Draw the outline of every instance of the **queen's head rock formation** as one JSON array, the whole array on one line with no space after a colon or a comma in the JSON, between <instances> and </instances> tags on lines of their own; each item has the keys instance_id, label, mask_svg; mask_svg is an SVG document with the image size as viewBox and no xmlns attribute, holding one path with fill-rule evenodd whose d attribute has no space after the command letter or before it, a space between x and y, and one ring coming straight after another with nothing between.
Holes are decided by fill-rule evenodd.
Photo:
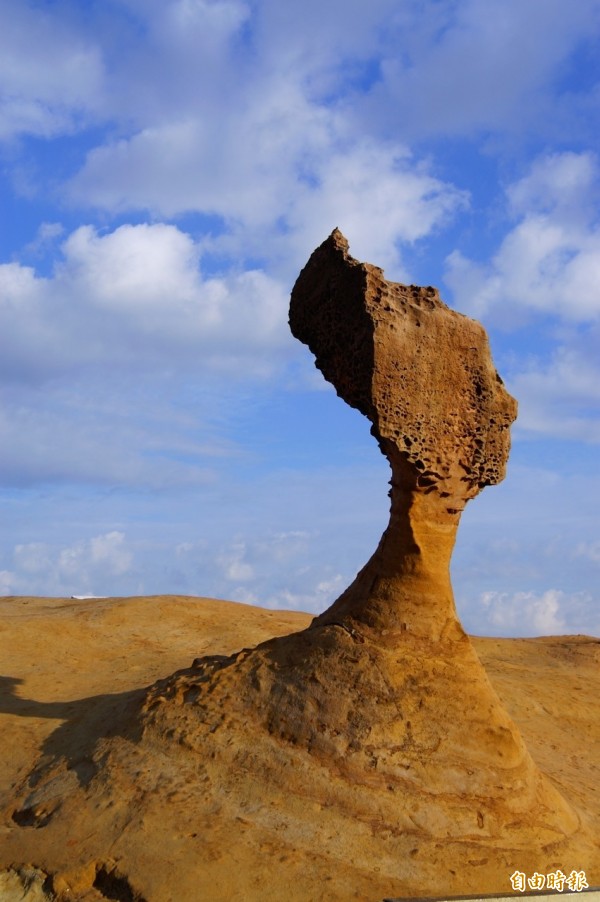
<instances>
[{"instance_id":1,"label":"queen's head rock formation","mask_svg":"<svg viewBox=\"0 0 600 902\"><path fill-rule=\"evenodd\" d=\"M379 267L360 263L349 256L347 240L337 229L312 255L293 288L290 311L292 333L313 351L317 366L345 401L365 415L372 423L371 431L391 465L391 519L374 556L343 596L320 619L321 624L336 619L370 628L373 635L391 642L399 629L435 639L458 629L449 577L449 564L462 509L483 487L499 482L504 476L510 445L509 428L517 413L516 401L508 394L493 365L485 331L480 324L450 309L441 301L437 290L386 282Z\"/></svg>"},{"instance_id":2,"label":"queen's head rock formation","mask_svg":"<svg viewBox=\"0 0 600 902\"><path fill-rule=\"evenodd\" d=\"M310 258L297 280L291 295L290 324L293 334L311 348L318 366L343 399L363 413L392 468L390 521L377 549L350 587L304 631L272 640L227 659L198 659L193 667L156 686L148 696L144 716L147 735L174 736L200 753L209 748L225 763L220 775L242 773L254 774L267 797L284 797L287 840L300 845L320 835L319 847L334 855L384 856L407 894L465 889L464 868L478 868L477 888L493 890L516 860L536 868L556 864L574 836L586 836L580 817L537 768L520 734L496 694L456 614L448 568L461 513L468 499L504 477L516 405L494 368L483 326L447 308L435 289L388 283L379 268L352 259L344 236L336 229ZM338 838L328 845L334 823Z\"/></svg>"},{"instance_id":3,"label":"queen's head rock formation","mask_svg":"<svg viewBox=\"0 0 600 902\"><path fill-rule=\"evenodd\" d=\"M493 366L485 331L478 323L447 308L436 290L387 282L380 268L353 260L344 236L337 229L311 256L292 290L290 328L315 354L316 364L346 402L363 413L391 467L391 517L376 551L347 590L304 629L231 654L206 655L128 700L118 729L98 741L92 755L77 763L81 786L59 761L38 767L11 819L36 831L36 865L66 874L65 881L102 875L96 836L110 850L111 873L128 874L146 902L180 899L280 899L283 893L292 902L505 892L514 869L529 874L576 868L598 873L600 848L580 805L572 805L535 764L517 727L502 704L456 614L448 567L462 510L469 499L504 477L516 405ZM10 829L9 862L26 861L22 833ZM264 881L266 858L271 864L269 890Z\"/></svg>"}]
</instances>

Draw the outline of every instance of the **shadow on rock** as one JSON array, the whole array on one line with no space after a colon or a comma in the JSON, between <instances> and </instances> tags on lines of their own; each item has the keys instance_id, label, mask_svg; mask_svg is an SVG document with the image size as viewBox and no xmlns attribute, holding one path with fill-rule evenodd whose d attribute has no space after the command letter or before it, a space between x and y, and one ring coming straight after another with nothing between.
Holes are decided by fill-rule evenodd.
<instances>
[{"instance_id":1,"label":"shadow on rock","mask_svg":"<svg viewBox=\"0 0 600 902\"><path fill-rule=\"evenodd\" d=\"M121 693L97 695L70 701L45 702L23 697L17 693L23 679L0 675L0 713L27 718L45 718L62 721L45 740L41 748L41 756L22 787L20 807L12 813L12 820L21 826L44 827L65 797L79 788L88 786L98 769L94 754L101 739L120 737L135 743L141 735L138 713L147 690L142 688Z\"/></svg>"}]
</instances>

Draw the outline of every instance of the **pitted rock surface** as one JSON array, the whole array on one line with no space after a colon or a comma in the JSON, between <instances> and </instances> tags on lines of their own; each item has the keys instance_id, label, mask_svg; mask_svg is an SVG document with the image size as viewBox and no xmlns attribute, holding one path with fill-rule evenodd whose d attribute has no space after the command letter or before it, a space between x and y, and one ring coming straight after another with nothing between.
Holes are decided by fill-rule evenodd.
<instances>
[{"instance_id":1,"label":"pitted rock surface","mask_svg":"<svg viewBox=\"0 0 600 902\"><path fill-rule=\"evenodd\" d=\"M487 485L498 483L504 476L510 445L509 428L516 416L517 404L505 389L492 361L487 336L481 324L448 308L434 287L407 286L385 280L381 268L352 259L345 238L337 229L312 255L293 288L290 309L290 324L293 334L311 348L319 368L345 401L369 418L373 433L392 468L391 520L377 553L359 579L320 622L342 615L383 628L405 628L438 637L456 621L448 571L457 526L466 502ZM418 610L419 576L423 593L430 596L432 583L437 597ZM409 582L411 599L404 598Z\"/></svg>"},{"instance_id":2,"label":"pitted rock surface","mask_svg":"<svg viewBox=\"0 0 600 902\"><path fill-rule=\"evenodd\" d=\"M293 288L290 309L290 324L293 334L311 348L317 365L345 401L358 409L373 422L373 432L387 455L390 444L412 468L413 487L426 493L435 492L445 501L439 508L453 513L485 486L503 480L509 449L509 428L517 413L516 401L507 393L491 359L487 336L481 324L448 308L434 287L407 286L386 281L380 268L354 260L348 253L348 243L338 229L312 255Z\"/></svg>"}]
</instances>

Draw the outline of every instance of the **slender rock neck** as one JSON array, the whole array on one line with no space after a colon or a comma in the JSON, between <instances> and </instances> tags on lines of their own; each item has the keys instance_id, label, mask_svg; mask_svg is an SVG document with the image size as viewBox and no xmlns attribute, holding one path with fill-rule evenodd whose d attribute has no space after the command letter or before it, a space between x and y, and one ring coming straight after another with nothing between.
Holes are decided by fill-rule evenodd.
<instances>
[{"instance_id":1,"label":"slender rock neck","mask_svg":"<svg viewBox=\"0 0 600 902\"><path fill-rule=\"evenodd\" d=\"M327 611L315 620L314 624L340 623L353 631L367 630L379 642L383 638L385 644L397 641L399 633L407 633L434 641L446 638L461 638L464 634L457 618L450 577L450 562L461 512L450 513L437 492L416 488L417 473L407 464L393 467L390 520L374 554L350 586Z\"/></svg>"}]
</instances>

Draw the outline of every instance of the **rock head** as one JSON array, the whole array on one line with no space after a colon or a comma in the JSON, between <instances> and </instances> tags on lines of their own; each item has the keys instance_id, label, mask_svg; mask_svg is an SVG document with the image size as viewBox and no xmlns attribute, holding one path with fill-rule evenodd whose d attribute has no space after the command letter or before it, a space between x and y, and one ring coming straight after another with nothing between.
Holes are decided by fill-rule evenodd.
<instances>
[{"instance_id":1,"label":"rock head","mask_svg":"<svg viewBox=\"0 0 600 902\"><path fill-rule=\"evenodd\" d=\"M493 365L485 331L480 324L450 309L441 301L437 290L386 282L379 267L360 263L349 256L347 240L337 229L312 255L293 288L289 320L293 334L310 348L316 359L316 365L342 398L371 420L371 431L391 466L391 519L374 556L349 589L318 621L322 623L342 618L345 623L369 627L375 639L404 629L433 639L458 629L449 577L449 564L461 513L467 501L488 485L498 483L504 476L510 445L509 428L516 416L517 404L505 389Z\"/></svg>"}]
</instances>

